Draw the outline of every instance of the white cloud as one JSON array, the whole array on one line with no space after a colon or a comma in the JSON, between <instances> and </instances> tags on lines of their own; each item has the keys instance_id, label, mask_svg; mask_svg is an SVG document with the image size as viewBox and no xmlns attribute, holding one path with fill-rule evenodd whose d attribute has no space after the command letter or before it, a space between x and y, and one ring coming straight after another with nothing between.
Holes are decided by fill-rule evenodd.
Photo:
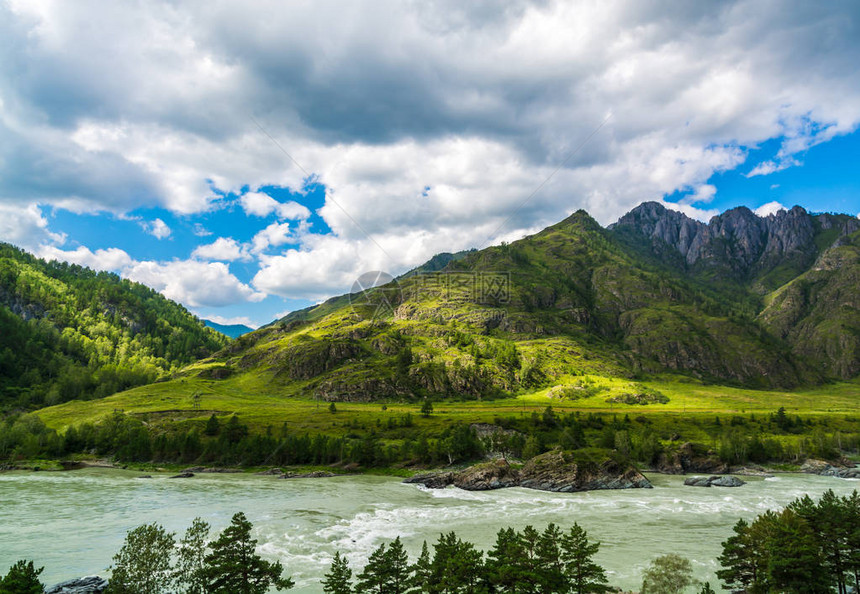
<instances>
[{"instance_id":1,"label":"white cloud","mask_svg":"<svg viewBox=\"0 0 860 594\"><path fill-rule=\"evenodd\" d=\"M33 204L22 206L11 204L4 204L0 199L0 241L7 242L26 249L33 250L44 244L62 244L65 240L65 234L52 232L48 228L48 221L43 215L39 206Z\"/></svg>"},{"instance_id":2,"label":"white cloud","mask_svg":"<svg viewBox=\"0 0 860 594\"><path fill-rule=\"evenodd\" d=\"M767 203L760 206L754 210L755 214L761 217L765 217L776 213L781 210L787 210L787 208L776 200L771 202Z\"/></svg>"},{"instance_id":3,"label":"white cloud","mask_svg":"<svg viewBox=\"0 0 860 594\"><path fill-rule=\"evenodd\" d=\"M674 203L663 200L660 202L667 208L681 212L689 217L706 223L713 217L719 214L721 212L716 209L701 209L686 203Z\"/></svg>"},{"instance_id":4,"label":"white cloud","mask_svg":"<svg viewBox=\"0 0 860 594\"><path fill-rule=\"evenodd\" d=\"M291 231L290 223L272 223L254 236L251 242L253 246L252 250L256 254L262 253L271 247L275 247L296 241L295 237Z\"/></svg>"},{"instance_id":5,"label":"white cloud","mask_svg":"<svg viewBox=\"0 0 860 594\"><path fill-rule=\"evenodd\" d=\"M11 2L0 6L0 88L0 205L15 209L18 224L0 218L0 234L35 245L58 243L35 204L120 213L155 205L180 214L206 213L225 193L238 195L246 215L280 219L260 230L249 248L264 257L254 285L285 295L322 295L347 288L355 276L372 266L396 273L432 255L523 235L583 207L605 225L643 200L657 200L676 191L691 193L676 208L703 220L713 215L711 175L742 166L749 150L770 139L784 138L777 156L752 168L748 176L765 175L797 164L809 147L855 129L860 121L860 39L852 29L857 9L845 4L810 5L741 1L670 6L621 0L589 3L517 2L502 12L451 2L405 3L369 0L344 14L340 3L325 0L283 8L269 3L199 5L164 2L113 4ZM321 239L285 222L309 218L307 207L246 189L276 186L301 190L311 173L327 186L326 202L319 212L337 236ZM586 144L574 151L611 112L612 117ZM215 257L216 247L202 248L197 257Z\"/></svg>"},{"instance_id":6,"label":"white cloud","mask_svg":"<svg viewBox=\"0 0 860 594\"><path fill-rule=\"evenodd\" d=\"M164 221L157 217L155 220L148 222L143 221L140 224L143 230L147 233L159 239L169 238L172 232L168 225Z\"/></svg>"},{"instance_id":7,"label":"white cloud","mask_svg":"<svg viewBox=\"0 0 860 594\"><path fill-rule=\"evenodd\" d=\"M763 175L767 175L778 172L793 166L802 165L798 160L791 158L779 160L772 160L764 161L755 166L751 171L744 175L748 178Z\"/></svg>"},{"instance_id":8,"label":"white cloud","mask_svg":"<svg viewBox=\"0 0 860 594\"><path fill-rule=\"evenodd\" d=\"M241 196L240 201L246 214L261 217L267 216L275 212L280 219L289 219L293 220L306 219L311 215L310 211L304 206L294 201L289 201L285 203L281 203L265 193L257 192L248 192Z\"/></svg>"},{"instance_id":9,"label":"white cloud","mask_svg":"<svg viewBox=\"0 0 860 594\"><path fill-rule=\"evenodd\" d=\"M98 249L94 252L85 246L80 246L74 250L64 250L51 246L43 246L37 252L38 256L48 260L64 261L91 268L95 270L118 272L133 263L133 259L123 250L116 248Z\"/></svg>"},{"instance_id":10,"label":"white cloud","mask_svg":"<svg viewBox=\"0 0 860 594\"><path fill-rule=\"evenodd\" d=\"M234 239L221 237L217 239L213 243L199 246L192 252L192 257L200 259L209 260L231 261L240 260L248 261L252 259L251 255L246 251L245 247L240 244Z\"/></svg>"},{"instance_id":11,"label":"white cloud","mask_svg":"<svg viewBox=\"0 0 860 594\"><path fill-rule=\"evenodd\" d=\"M240 281L231 274L227 265L220 262L201 262L190 260L161 263L157 262L137 262L124 270L123 275L130 279L144 284L158 291L168 298L192 307L206 306L211 307L225 306L245 301L258 302L265 298L265 294L254 290Z\"/></svg>"}]
</instances>

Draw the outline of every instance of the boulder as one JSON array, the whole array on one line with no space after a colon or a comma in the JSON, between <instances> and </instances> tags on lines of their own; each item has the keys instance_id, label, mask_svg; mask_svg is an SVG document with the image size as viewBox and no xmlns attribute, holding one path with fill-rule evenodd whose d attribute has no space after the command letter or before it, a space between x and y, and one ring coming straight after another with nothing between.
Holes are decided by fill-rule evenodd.
<instances>
[{"instance_id":1,"label":"boulder","mask_svg":"<svg viewBox=\"0 0 860 594\"><path fill-rule=\"evenodd\" d=\"M444 488L454 483L456 473L452 472L435 472L433 473L426 473L413 476L406 479L402 482L410 484L420 484L428 488L436 489L437 488Z\"/></svg>"},{"instance_id":2,"label":"boulder","mask_svg":"<svg viewBox=\"0 0 860 594\"><path fill-rule=\"evenodd\" d=\"M69 580L53 585L45 590L45 594L100 594L106 590L108 585L108 580L97 576L88 576Z\"/></svg>"},{"instance_id":3,"label":"boulder","mask_svg":"<svg viewBox=\"0 0 860 594\"><path fill-rule=\"evenodd\" d=\"M194 476L195 476L193 472L185 471L182 472L176 475L175 475L168 478L190 478Z\"/></svg>"},{"instance_id":4,"label":"boulder","mask_svg":"<svg viewBox=\"0 0 860 594\"><path fill-rule=\"evenodd\" d=\"M513 468L505 460L498 460L488 463L475 465L456 474L453 483L457 487L465 490L476 491L490 490L518 486L520 482L519 471Z\"/></svg>"},{"instance_id":5,"label":"boulder","mask_svg":"<svg viewBox=\"0 0 860 594\"><path fill-rule=\"evenodd\" d=\"M601 463L576 457L573 453L554 450L532 458L520 472L520 486L538 490L558 492L574 492L594 490L640 488L652 488L651 483L631 465L619 463L611 459L605 460Z\"/></svg>"},{"instance_id":6,"label":"boulder","mask_svg":"<svg viewBox=\"0 0 860 594\"><path fill-rule=\"evenodd\" d=\"M736 477L728 475L722 476L698 477L692 477L688 478L684 481L684 485L688 486L705 487L709 487L713 486L720 487L739 487L747 483Z\"/></svg>"}]
</instances>

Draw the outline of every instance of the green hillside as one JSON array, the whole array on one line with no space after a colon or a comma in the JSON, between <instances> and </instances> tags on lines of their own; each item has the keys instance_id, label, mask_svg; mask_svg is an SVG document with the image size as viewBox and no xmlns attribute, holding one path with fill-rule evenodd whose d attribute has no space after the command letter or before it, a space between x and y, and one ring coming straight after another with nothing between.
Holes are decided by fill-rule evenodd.
<instances>
[{"instance_id":1,"label":"green hillside","mask_svg":"<svg viewBox=\"0 0 860 594\"><path fill-rule=\"evenodd\" d=\"M228 338L207 328L184 308L142 285L74 265L44 261L6 244L0 244L0 409L31 408L78 399L85 400L103 397L118 391L154 381L199 358L208 356L228 343Z\"/></svg>"},{"instance_id":2,"label":"green hillside","mask_svg":"<svg viewBox=\"0 0 860 594\"><path fill-rule=\"evenodd\" d=\"M542 392L563 402L583 401L605 391L592 385L593 377L627 386L618 394L609 389L599 400L604 406L609 395L645 404L658 392L653 378L675 374L682 380L758 389L785 390L851 376L842 368L824 368L779 329L774 311L784 309L773 296L763 314L763 299L731 279L722 284L699 279L673 265L671 259L658 258L620 230L604 230L582 210L558 224L526 239L453 258L442 271L412 275L359 295L337 297L240 338L226 349L181 371L163 389L201 381L237 384L250 394L328 402L418 401L425 398L485 401ZM842 245L828 250L825 260L851 247ZM843 273L840 280L857 285L851 276Z\"/></svg>"}]
</instances>

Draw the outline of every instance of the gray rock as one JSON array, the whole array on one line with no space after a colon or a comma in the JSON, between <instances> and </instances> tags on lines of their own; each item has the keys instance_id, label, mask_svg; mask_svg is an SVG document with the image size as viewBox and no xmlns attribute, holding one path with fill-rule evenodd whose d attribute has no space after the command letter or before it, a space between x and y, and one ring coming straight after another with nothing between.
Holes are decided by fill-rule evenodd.
<instances>
[{"instance_id":1,"label":"gray rock","mask_svg":"<svg viewBox=\"0 0 860 594\"><path fill-rule=\"evenodd\" d=\"M406 479L402 482L409 484L421 484L428 488L444 488L453 484L455 477L455 472L436 472L434 473L426 473L413 476Z\"/></svg>"},{"instance_id":2,"label":"gray rock","mask_svg":"<svg viewBox=\"0 0 860 594\"><path fill-rule=\"evenodd\" d=\"M108 585L108 580L97 576L88 576L69 580L53 585L45 590L45 594L100 594L106 590Z\"/></svg>"},{"instance_id":3,"label":"gray rock","mask_svg":"<svg viewBox=\"0 0 860 594\"><path fill-rule=\"evenodd\" d=\"M190 478L196 475L192 472L185 471L175 475L168 478Z\"/></svg>"},{"instance_id":4,"label":"gray rock","mask_svg":"<svg viewBox=\"0 0 860 594\"><path fill-rule=\"evenodd\" d=\"M303 473L286 473L281 475L277 478L284 479L314 478L326 478L338 476L333 473L325 471L313 471L315 472Z\"/></svg>"},{"instance_id":5,"label":"gray rock","mask_svg":"<svg viewBox=\"0 0 860 594\"><path fill-rule=\"evenodd\" d=\"M719 487L740 487L747 483L734 476L725 475L723 476L697 477L692 477L685 479L684 484L686 486L705 487L710 487L714 486Z\"/></svg>"}]
</instances>

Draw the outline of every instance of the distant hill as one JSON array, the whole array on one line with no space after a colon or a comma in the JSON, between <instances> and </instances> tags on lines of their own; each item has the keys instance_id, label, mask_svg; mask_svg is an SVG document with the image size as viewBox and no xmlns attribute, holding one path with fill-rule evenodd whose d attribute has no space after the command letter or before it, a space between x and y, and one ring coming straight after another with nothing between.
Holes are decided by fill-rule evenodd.
<instances>
[{"instance_id":1,"label":"distant hill","mask_svg":"<svg viewBox=\"0 0 860 594\"><path fill-rule=\"evenodd\" d=\"M26 408L78 399L100 398L115 392L154 381L197 359L211 355L229 343L227 338L205 326L184 308L143 285L122 279L116 275L59 262L46 262L10 245L0 243L0 409Z\"/></svg>"},{"instance_id":2,"label":"distant hill","mask_svg":"<svg viewBox=\"0 0 860 594\"><path fill-rule=\"evenodd\" d=\"M845 215L813 215L798 207L763 218L746 209L733 209L704 224L654 203L645 203L604 229L583 210L531 237L455 257L441 256L421 273L407 275L358 297L344 295L298 312L242 338L217 355L182 372L223 378L242 386L261 386L265 393L343 401L447 397L479 399L545 390L566 398L588 397L595 377L646 379L670 374L704 382L751 388L787 388L858 377L860 362L860 221Z\"/></svg>"},{"instance_id":3,"label":"distant hill","mask_svg":"<svg viewBox=\"0 0 860 594\"><path fill-rule=\"evenodd\" d=\"M206 319L201 320L206 326L215 330L229 337L234 339L246 334L254 331L254 329L248 326L240 324L225 325Z\"/></svg>"}]
</instances>

